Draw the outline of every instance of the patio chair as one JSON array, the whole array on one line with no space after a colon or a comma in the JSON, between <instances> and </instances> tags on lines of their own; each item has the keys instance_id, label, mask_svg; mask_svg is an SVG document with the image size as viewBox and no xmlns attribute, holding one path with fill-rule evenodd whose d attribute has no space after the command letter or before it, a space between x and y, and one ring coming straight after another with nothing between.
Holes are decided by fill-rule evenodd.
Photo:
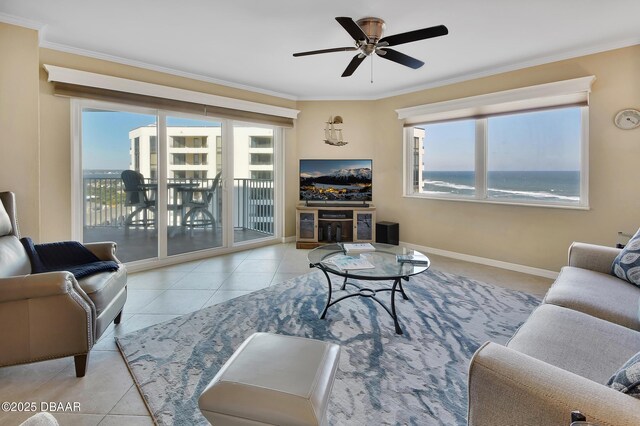
<instances>
[{"instance_id":1,"label":"patio chair","mask_svg":"<svg viewBox=\"0 0 640 426\"><path fill-rule=\"evenodd\" d=\"M216 221L210 209L214 194L218 187L221 175L222 172L219 172L214 179L211 186L207 189L194 191L189 199L184 201L184 208L189 209L182 221L183 226L186 226L191 228L198 227L206 227L210 225L215 229L215 223ZM201 193L201 198L196 199L194 196L195 193Z\"/></svg>"},{"instance_id":2,"label":"patio chair","mask_svg":"<svg viewBox=\"0 0 640 426\"><path fill-rule=\"evenodd\" d=\"M127 295L127 270L115 256L116 244L112 242L102 242L83 244L86 248L102 261L115 261L119 268L111 272L100 272L78 279L69 271L56 271L35 273L27 252L21 243L16 212L15 195L11 192L0 192L0 341L2 345L0 352L0 367L74 356L77 378L85 375L90 351L95 343L105 332L111 323L120 324Z\"/></svg>"},{"instance_id":3,"label":"patio chair","mask_svg":"<svg viewBox=\"0 0 640 426\"><path fill-rule=\"evenodd\" d=\"M143 226L145 229L152 225L155 225L155 215L156 201L148 197L143 175L137 171L131 170L124 170L121 175L125 189L125 206L133 208L132 212L126 216L124 225L126 230L130 226ZM148 213L150 210L153 214L153 218L149 220ZM143 214L142 219L136 219L136 216L141 213Z\"/></svg>"}]
</instances>

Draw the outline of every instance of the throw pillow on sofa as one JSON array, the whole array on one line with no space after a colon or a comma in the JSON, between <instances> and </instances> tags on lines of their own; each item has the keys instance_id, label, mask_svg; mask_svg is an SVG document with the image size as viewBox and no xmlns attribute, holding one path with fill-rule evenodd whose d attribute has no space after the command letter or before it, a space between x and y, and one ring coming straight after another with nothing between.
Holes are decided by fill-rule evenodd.
<instances>
[{"instance_id":1,"label":"throw pillow on sofa","mask_svg":"<svg viewBox=\"0 0 640 426\"><path fill-rule=\"evenodd\" d=\"M640 352L633 356L624 364L622 368L615 373L607 382L607 386L636 398L640 398Z\"/></svg>"},{"instance_id":2,"label":"throw pillow on sofa","mask_svg":"<svg viewBox=\"0 0 640 426\"><path fill-rule=\"evenodd\" d=\"M630 239L628 243L615 259L612 266L612 274L620 278L640 286L640 228L634 236Z\"/></svg>"}]
</instances>

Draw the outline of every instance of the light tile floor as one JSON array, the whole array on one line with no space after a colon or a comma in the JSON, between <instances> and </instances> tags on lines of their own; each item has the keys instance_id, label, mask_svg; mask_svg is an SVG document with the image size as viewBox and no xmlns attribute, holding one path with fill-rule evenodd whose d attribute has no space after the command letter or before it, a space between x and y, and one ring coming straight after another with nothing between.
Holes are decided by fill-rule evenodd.
<instances>
[{"instance_id":1,"label":"light tile floor","mask_svg":"<svg viewBox=\"0 0 640 426\"><path fill-rule=\"evenodd\" d=\"M307 250L295 250L295 244L280 244L138 273L131 274L128 281L128 297L121 324L115 328L112 324L92 350L87 375L81 379L76 378L72 358L60 359L25 365L0 368L0 401L36 402L39 408L41 401L59 402L64 401L79 402L82 410L78 413L53 413L62 425L153 425L152 420L121 356L114 342L115 337L218 303L285 281L308 272ZM431 256L432 268L539 295L545 293L553 280L438 256ZM28 417L29 413L12 413L0 412L0 425L16 425Z\"/></svg>"}]
</instances>

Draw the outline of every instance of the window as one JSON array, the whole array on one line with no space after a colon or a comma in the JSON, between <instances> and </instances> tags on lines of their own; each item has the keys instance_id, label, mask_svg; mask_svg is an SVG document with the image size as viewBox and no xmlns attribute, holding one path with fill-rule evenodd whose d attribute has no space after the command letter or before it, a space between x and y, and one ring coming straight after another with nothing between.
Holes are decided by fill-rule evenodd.
<instances>
[{"instance_id":1,"label":"window","mask_svg":"<svg viewBox=\"0 0 640 426\"><path fill-rule=\"evenodd\" d=\"M172 137L173 143L173 147L176 148L184 148L186 145L186 141L185 137L180 137L174 136Z\"/></svg>"},{"instance_id":2,"label":"window","mask_svg":"<svg viewBox=\"0 0 640 426\"><path fill-rule=\"evenodd\" d=\"M177 165L185 165L186 163L186 154L174 154L172 155L173 159L172 164Z\"/></svg>"},{"instance_id":3,"label":"window","mask_svg":"<svg viewBox=\"0 0 640 426\"><path fill-rule=\"evenodd\" d=\"M225 249L251 241L271 239L281 236L281 214L282 196L279 192L282 186L270 181L247 182L248 170L272 170L275 180L281 180L283 132L278 125L292 126L297 111L200 93L180 90L180 99L153 101L147 90L160 87L141 82L91 74L94 80L87 83L85 72L75 75L73 70L50 67L47 72L60 72L60 78L48 75L56 81L69 81L67 71L73 74L81 84L72 92L65 92L71 99L73 145L71 153L72 175L72 238L87 242L104 240L106 236L119 244L119 258L125 261L163 262L169 256L219 248ZM259 153L272 152L272 166L248 167L249 135L268 136L272 139L272 148L254 150ZM127 201L127 182L122 177L123 171L139 169L145 184L130 185L139 196L141 187L149 201L143 209ZM208 200L205 206L192 205L190 195L196 189L210 189L215 181L218 186L211 196L198 198ZM85 87L98 87L109 92L106 100L85 99ZM205 98L204 106L183 100L186 92L195 99ZM263 116L269 126L254 124L247 120ZM126 97L119 91L120 83L128 83ZM243 110L249 105L252 110L259 106L266 114ZM190 233L175 232L185 228L187 220L192 228ZM252 195L258 191L262 198L253 200ZM210 104L221 117L215 118ZM199 165L192 165L194 153ZM187 182L171 180L192 179ZM143 239L146 244L135 244Z\"/></svg>"},{"instance_id":4,"label":"window","mask_svg":"<svg viewBox=\"0 0 640 426\"><path fill-rule=\"evenodd\" d=\"M522 201L546 201L567 204L578 204L580 200L580 189L581 113L578 107L551 110L494 117L487 118L487 198L498 200L504 199Z\"/></svg>"},{"instance_id":5,"label":"window","mask_svg":"<svg viewBox=\"0 0 640 426\"><path fill-rule=\"evenodd\" d=\"M271 136L251 136L250 139L250 147L253 148L272 148L273 146L273 140Z\"/></svg>"},{"instance_id":6,"label":"window","mask_svg":"<svg viewBox=\"0 0 640 426\"><path fill-rule=\"evenodd\" d=\"M134 156L133 154L134 159L133 170L140 171L140 139L141 138L138 137L134 138Z\"/></svg>"},{"instance_id":7,"label":"window","mask_svg":"<svg viewBox=\"0 0 640 426\"><path fill-rule=\"evenodd\" d=\"M250 154L250 164L253 165L272 165L273 163L273 155L271 154L261 153L257 154L254 153Z\"/></svg>"},{"instance_id":8,"label":"window","mask_svg":"<svg viewBox=\"0 0 640 426\"><path fill-rule=\"evenodd\" d=\"M273 180L273 172L269 170L252 170L251 173L251 179L256 180Z\"/></svg>"},{"instance_id":9,"label":"window","mask_svg":"<svg viewBox=\"0 0 640 426\"><path fill-rule=\"evenodd\" d=\"M429 194L456 194L462 196L475 196L475 122L471 120L460 121L434 124L414 129L415 133L421 134L422 146L417 149L422 148L422 174L413 172L417 178L414 182L413 187L418 189L414 192Z\"/></svg>"},{"instance_id":10,"label":"window","mask_svg":"<svg viewBox=\"0 0 640 426\"><path fill-rule=\"evenodd\" d=\"M157 163L158 159L157 152L157 136L150 136L149 142L150 150L150 179L157 179Z\"/></svg>"},{"instance_id":11,"label":"window","mask_svg":"<svg viewBox=\"0 0 640 426\"><path fill-rule=\"evenodd\" d=\"M397 110L399 117L405 120L405 195L418 197L577 208L588 208L588 96L593 76L576 79Z\"/></svg>"}]
</instances>

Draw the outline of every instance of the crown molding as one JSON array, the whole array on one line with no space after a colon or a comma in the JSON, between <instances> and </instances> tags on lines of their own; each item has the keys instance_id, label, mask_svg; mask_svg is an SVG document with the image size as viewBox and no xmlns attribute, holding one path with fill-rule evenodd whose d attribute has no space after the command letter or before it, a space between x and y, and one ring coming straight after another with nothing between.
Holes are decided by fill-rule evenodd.
<instances>
[{"instance_id":1,"label":"crown molding","mask_svg":"<svg viewBox=\"0 0 640 426\"><path fill-rule=\"evenodd\" d=\"M39 31L45 28L45 24L40 22L8 14L0 12L0 22L27 28Z\"/></svg>"},{"instance_id":2,"label":"crown molding","mask_svg":"<svg viewBox=\"0 0 640 426\"><path fill-rule=\"evenodd\" d=\"M267 95L295 101L299 99L296 96L289 94L228 81L166 67L121 57L75 47L44 40L40 42L40 47L49 49L93 58L135 67L163 73L205 82Z\"/></svg>"}]
</instances>

